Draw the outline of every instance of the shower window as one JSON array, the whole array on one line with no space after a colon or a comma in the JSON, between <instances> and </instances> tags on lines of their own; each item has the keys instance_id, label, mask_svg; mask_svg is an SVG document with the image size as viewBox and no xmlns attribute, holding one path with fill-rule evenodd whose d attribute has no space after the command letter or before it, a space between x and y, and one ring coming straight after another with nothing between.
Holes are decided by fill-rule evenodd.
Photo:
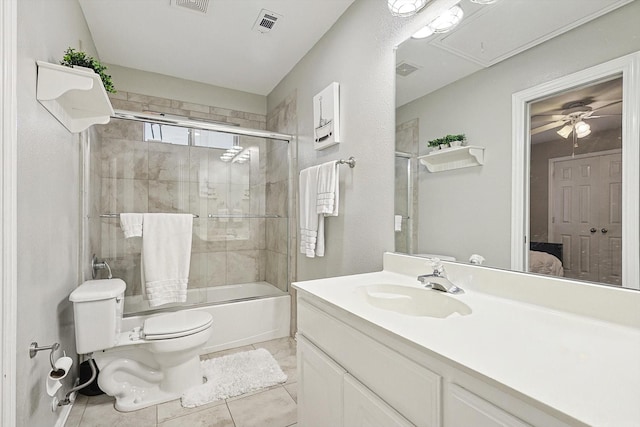
<instances>
[{"instance_id":1,"label":"shower window","mask_svg":"<svg viewBox=\"0 0 640 427\"><path fill-rule=\"evenodd\" d=\"M114 119L107 125L101 126L91 139L88 159L89 197L88 229L90 251L111 264L114 276L126 281L125 315L150 310L142 295L142 285L140 277L141 237L125 239L117 217L105 217L105 214L128 212L194 213L191 261L187 304L212 304L234 300L283 294L288 291L288 198L289 168L288 143L285 141L129 120Z\"/></svg>"}]
</instances>

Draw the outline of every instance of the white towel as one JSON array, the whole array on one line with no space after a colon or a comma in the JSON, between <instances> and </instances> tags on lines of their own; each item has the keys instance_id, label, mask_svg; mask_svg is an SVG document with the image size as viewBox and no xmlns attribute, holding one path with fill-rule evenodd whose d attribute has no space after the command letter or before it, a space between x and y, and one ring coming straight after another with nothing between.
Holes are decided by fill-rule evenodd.
<instances>
[{"instance_id":1,"label":"white towel","mask_svg":"<svg viewBox=\"0 0 640 427\"><path fill-rule=\"evenodd\" d=\"M142 236L143 230L143 214L139 213L122 213L119 215L121 228L124 234L125 238L136 237Z\"/></svg>"},{"instance_id":2,"label":"white towel","mask_svg":"<svg viewBox=\"0 0 640 427\"><path fill-rule=\"evenodd\" d=\"M310 258L317 256L324 256L324 232L321 237L318 232L319 222L319 215L317 212L317 194L319 166L316 166L301 170L299 178L299 209L300 243L300 252ZM322 238L322 245L318 248L318 239ZM321 253L316 252L321 248Z\"/></svg>"},{"instance_id":3,"label":"white towel","mask_svg":"<svg viewBox=\"0 0 640 427\"><path fill-rule=\"evenodd\" d=\"M143 286L143 295L148 300L151 307L169 303L186 302L186 292L190 265L193 219L192 214L162 214L144 213L143 218L143 237L141 271Z\"/></svg>"},{"instance_id":4,"label":"white towel","mask_svg":"<svg viewBox=\"0 0 640 427\"><path fill-rule=\"evenodd\" d=\"M339 166L337 161L330 161L319 166L318 179L317 202L317 213L322 214L325 216L338 216L339 200Z\"/></svg>"}]
</instances>

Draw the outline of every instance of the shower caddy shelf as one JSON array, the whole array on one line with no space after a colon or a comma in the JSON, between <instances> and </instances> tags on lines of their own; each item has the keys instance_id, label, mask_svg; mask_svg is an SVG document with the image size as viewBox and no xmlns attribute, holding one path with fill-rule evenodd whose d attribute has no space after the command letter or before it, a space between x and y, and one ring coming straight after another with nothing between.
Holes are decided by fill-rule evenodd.
<instances>
[{"instance_id":1,"label":"shower caddy shelf","mask_svg":"<svg viewBox=\"0 0 640 427\"><path fill-rule=\"evenodd\" d=\"M474 146L463 146L461 147L455 147L434 151L426 155L420 156L418 158L422 164L426 166L429 172L437 172L468 167L484 165L484 147Z\"/></svg>"},{"instance_id":2,"label":"shower caddy shelf","mask_svg":"<svg viewBox=\"0 0 640 427\"><path fill-rule=\"evenodd\" d=\"M111 103L99 75L89 69L72 68L42 61L36 61L38 68L36 98L56 119L72 133L80 132L95 124L107 124L114 113Z\"/></svg>"}]
</instances>

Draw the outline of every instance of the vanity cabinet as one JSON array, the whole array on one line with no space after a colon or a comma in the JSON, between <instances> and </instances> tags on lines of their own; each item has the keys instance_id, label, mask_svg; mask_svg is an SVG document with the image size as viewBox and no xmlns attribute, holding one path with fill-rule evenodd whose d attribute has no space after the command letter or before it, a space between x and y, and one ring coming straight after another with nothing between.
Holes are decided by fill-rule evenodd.
<instances>
[{"instance_id":1,"label":"vanity cabinet","mask_svg":"<svg viewBox=\"0 0 640 427\"><path fill-rule=\"evenodd\" d=\"M530 405L497 384L492 385L457 365L399 339L392 334L313 298L307 300L302 292L298 292L298 420L301 427L509 427L557 427L580 426L584 424L563 421L546 412Z\"/></svg>"},{"instance_id":2,"label":"vanity cabinet","mask_svg":"<svg viewBox=\"0 0 640 427\"><path fill-rule=\"evenodd\" d=\"M324 427L328 426L337 427L410 427L414 426L370 390L362 384L328 356L302 336L298 335L297 344L297 354L299 374L298 422L301 426L312 427Z\"/></svg>"},{"instance_id":3,"label":"vanity cabinet","mask_svg":"<svg viewBox=\"0 0 640 427\"><path fill-rule=\"evenodd\" d=\"M460 427L464 426L485 427L530 427L530 425L522 421L498 407L476 395L455 384L451 384L448 388L447 395L445 423L444 427Z\"/></svg>"}]
</instances>

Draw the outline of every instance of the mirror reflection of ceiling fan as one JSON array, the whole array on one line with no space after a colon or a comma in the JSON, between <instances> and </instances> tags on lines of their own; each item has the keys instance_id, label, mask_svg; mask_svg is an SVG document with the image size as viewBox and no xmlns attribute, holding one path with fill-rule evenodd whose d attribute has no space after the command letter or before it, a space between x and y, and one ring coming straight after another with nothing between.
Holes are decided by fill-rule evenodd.
<instances>
[{"instance_id":1,"label":"mirror reflection of ceiling fan","mask_svg":"<svg viewBox=\"0 0 640 427\"><path fill-rule=\"evenodd\" d=\"M623 100L614 100L612 101L588 103L584 101L576 101L570 102L564 105L561 111L551 111L547 114L531 116L532 124L531 135L535 135L539 133L557 128L561 128L556 133L566 139L573 134L574 146L577 146L577 139L587 137L591 132L591 127L587 121L604 117L619 116L622 114L593 114L598 111L621 103ZM536 123L550 121L552 122L535 127Z\"/></svg>"}]
</instances>

